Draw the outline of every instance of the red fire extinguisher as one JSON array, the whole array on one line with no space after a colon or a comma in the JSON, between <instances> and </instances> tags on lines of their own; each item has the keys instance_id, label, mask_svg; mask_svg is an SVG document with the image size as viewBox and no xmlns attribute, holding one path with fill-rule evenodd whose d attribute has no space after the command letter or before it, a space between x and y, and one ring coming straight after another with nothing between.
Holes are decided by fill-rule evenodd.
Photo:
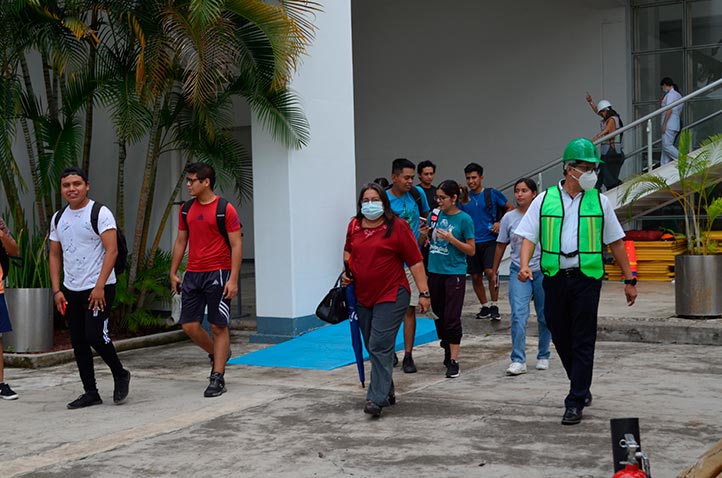
<instances>
[{"instance_id":1,"label":"red fire extinguisher","mask_svg":"<svg viewBox=\"0 0 722 478\"><path fill-rule=\"evenodd\" d=\"M648 455L640 450L640 446L635 439L634 435L630 433L624 435L624 439L620 441L620 446L627 449L628 456L626 462L620 462L626 466L614 474L612 478L652 478Z\"/></svg>"},{"instance_id":2,"label":"red fire extinguisher","mask_svg":"<svg viewBox=\"0 0 722 478\"><path fill-rule=\"evenodd\" d=\"M613 478L647 478L647 474L643 471L635 464L627 464L624 469L617 472L613 475Z\"/></svg>"}]
</instances>

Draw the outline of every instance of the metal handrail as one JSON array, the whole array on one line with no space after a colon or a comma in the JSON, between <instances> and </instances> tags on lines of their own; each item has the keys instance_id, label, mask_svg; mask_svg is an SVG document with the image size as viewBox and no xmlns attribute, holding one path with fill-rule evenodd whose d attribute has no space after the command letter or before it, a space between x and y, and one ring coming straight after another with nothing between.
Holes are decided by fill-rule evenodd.
<instances>
[{"instance_id":1,"label":"metal handrail","mask_svg":"<svg viewBox=\"0 0 722 478\"><path fill-rule=\"evenodd\" d=\"M598 139L594 142L595 146L625 132L679 105L685 103L693 98L716 88L722 85L722 78L721 78L689 94L670 104L644 116L618 129L613 132ZM531 177L546 172L554 167L558 167L564 156L561 156L556 159L541 166L527 173L526 176ZM518 179L514 179L497 188L502 191L507 189L515 184ZM704 121L720 113L718 112L704 119ZM629 157L641 152L637 150L634 154L630 154ZM658 139L654 144L662 140ZM692 127L692 124L686 128Z\"/></svg>"}]
</instances>

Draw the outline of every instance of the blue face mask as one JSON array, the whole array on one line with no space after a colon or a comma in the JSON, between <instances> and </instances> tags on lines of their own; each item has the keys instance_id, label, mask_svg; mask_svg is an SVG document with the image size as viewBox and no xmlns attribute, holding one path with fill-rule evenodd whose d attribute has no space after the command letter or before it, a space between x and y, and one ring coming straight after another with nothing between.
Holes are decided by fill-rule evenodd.
<instances>
[{"instance_id":1,"label":"blue face mask","mask_svg":"<svg viewBox=\"0 0 722 478\"><path fill-rule=\"evenodd\" d=\"M663 87L662 90L663 94L667 95L666 94L670 91L664 89Z\"/></svg>"},{"instance_id":2,"label":"blue face mask","mask_svg":"<svg viewBox=\"0 0 722 478\"><path fill-rule=\"evenodd\" d=\"M379 218L384 212L383 206L381 201L373 201L369 202L362 203L361 209L361 213L368 219L373 221Z\"/></svg>"}]
</instances>

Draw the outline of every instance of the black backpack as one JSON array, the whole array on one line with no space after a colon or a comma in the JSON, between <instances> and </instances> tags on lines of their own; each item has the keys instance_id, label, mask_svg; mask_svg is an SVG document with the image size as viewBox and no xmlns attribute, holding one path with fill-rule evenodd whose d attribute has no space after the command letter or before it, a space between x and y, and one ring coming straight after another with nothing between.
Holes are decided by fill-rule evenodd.
<instances>
[{"instance_id":1,"label":"black backpack","mask_svg":"<svg viewBox=\"0 0 722 478\"><path fill-rule=\"evenodd\" d=\"M484 188L484 198L489 217L493 219L493 222L500 222L504 214L505 214L505 210L497 208L495 204L492 199L492 188Z\"/></svg>"},{"instance_id":2,"label":"black backpack","mask_svg":"<svg viewBox=\"0 0 722 478\"><path fill-rule=\"evenodd\" d=\"M232 248L229 239L226 227L225 218L228 201L218 195L218 201L216 211L216 220L217 226L229 249L232 251ZM189 211L196 198L192 198L184 203L181 210L182 218L185 225L186 231L189 231L187 217Z\"/></svg>"},{"instance_id":3,"label":"black backpack","mask_svg":"<svg viewBox=\"0 0 722 478\"><path fill-rule=\"evenodd\" d=\"M128 250L126 238L118 226L116 220L116 233L118 254L114 266L115 275L121 275L127 268ZM99 212L104 205L96 201L93 204L91 211L91 225L96 235L100 236L98 225ZM65 205L55 216L55 225L56 229L59 222L60 218L69 205Z\"/></svg>"}]
</instances>

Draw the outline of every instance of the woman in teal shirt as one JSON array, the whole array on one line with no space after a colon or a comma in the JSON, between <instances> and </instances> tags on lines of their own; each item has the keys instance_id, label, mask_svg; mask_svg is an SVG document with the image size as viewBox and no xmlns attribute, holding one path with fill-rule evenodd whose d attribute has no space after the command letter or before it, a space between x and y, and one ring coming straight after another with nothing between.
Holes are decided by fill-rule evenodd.
<instances>
[{"instance_id":1,"label":"woman in teal shirt","mask_svg":"<svg viewBox=\"0 0 722 478\"><path fill-rule=\"evenodd\" d=\"M441 347L445 350L444 364L447 368L446 377L455 378L460 375L458 357L462 334L461 313L464 301L467 266L466 256L472 256L475 252L474 224L471 217L457 207L460 191L459 184L451 180L445 180L438 186L436 198L439 209L438 216L431 229L429 256L429 286L432 310L438 317L435 324Z\"/></svg>"}]
</instances>

